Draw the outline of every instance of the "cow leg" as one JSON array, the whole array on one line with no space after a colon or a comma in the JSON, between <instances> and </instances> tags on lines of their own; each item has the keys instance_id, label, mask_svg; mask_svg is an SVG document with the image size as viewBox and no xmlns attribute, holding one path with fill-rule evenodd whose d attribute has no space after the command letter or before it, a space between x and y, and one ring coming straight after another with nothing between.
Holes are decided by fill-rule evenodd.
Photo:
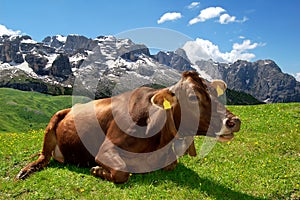
<instances>
[{"instance_id":1,"label":"cow leg","mask_svg":"<svg viewBox=\"0 0 300 200\"><path fill-rule=\"evenodd\" d=\"M196 149L194 144L194 140L193 140L186 152L186 154L187 154L193 157L197 156Z\"/></svg>"},{"instance_id":2,"label":"cow leg","mask_svg":"<svg viewBox=\"0 0 300 200\"><path fill-rule=\"evenodd\" d=\"M90 171L93 176L102 178L102 179L110 181L116 183L124 183L128 181L130 174L127 172L126 172L115 170L111 168L104 167L104 168L101 166L92 167Z\"/></svg>"},{"instance_id":3,"label":"cow leg","mask_svg":"<svg viewBox=\"0 0 300 200\"><path fill-rule=\"evenodd\" d=\"M127 167L125 162L121 157L118 151L110 141L108 138L107 140L105 140L100 149L95 159L96 163L100 164L98 165L100 166L93 167L91 170L91 174L97 177L116 183L123 183L128 181L130 174L131 173L127 172Z\"/></svg>"},{"instance_id":4,"label":"cow leg","mask_svg":"<svg viewBox=\"0 0 300 200\"><path fill-rule=\"evenodd\" d=\"M175 169L178 163L176 155L173 149L171 148L170 148L167 155L166 160L166 162L170 163L170 162L172 163L163 168L163 170L167 171L171 171ZM171 162L172 161L174 162Z\"/></svg>"},{"instance_id":5,"label":"cow leg","mask_svg":"<svg viewBox=\"0 0 300 200\"><path fill-rule=\"evenodd\" d=\"M23 168L21 170L16 177L17 180L26 178L32 173L40 170L46 166L49 162L52 156L52 152L54 151L56 144L56 139L55 132L52 130L46 129L43 146L42 153L41 153L36 161L30 163Z\"/></svg>"},{"instance_id":6,"label":"cow leg","mask_svg":"<svg viewBox=\"0 0 300 200\"><path fill-rule=\"evenodd\" d=\"M171 171L175 169L178 163L176 159L175 161L170 164L167 166L162 169L166 171Z\"/></svg>"}]
</instances>

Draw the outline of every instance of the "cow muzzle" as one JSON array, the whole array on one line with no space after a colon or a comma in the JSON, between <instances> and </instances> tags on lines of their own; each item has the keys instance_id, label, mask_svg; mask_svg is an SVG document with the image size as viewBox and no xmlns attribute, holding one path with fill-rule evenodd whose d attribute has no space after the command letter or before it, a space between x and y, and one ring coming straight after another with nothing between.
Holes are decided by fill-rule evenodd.
<instances>
[{"instance_id":1,"label":"cow muzzle","mask_svg":"<svg viewBox=\"0 0 300 200\"><path fill-rule=\"evenodd\" d=\"M240 129L241 124L241 120L237 117L236 116L231 118L226 118L223 120L223 124L221 129L220 132L216 133L217 137L216 137L218 141L223 142L229 141L233 139L234 137L234 132L238 132Z\"/></svg>"}]
</instances>

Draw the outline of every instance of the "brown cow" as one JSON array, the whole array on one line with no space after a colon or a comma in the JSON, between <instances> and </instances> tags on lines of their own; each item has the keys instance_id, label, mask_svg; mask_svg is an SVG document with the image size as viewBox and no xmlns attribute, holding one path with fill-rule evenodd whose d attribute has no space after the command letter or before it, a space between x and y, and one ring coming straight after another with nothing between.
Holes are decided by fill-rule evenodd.
<instances>
[{"instance_id":1,"label":"brown cow","mask_svg":"<svg viewBox=\"0 0 300 200\"><path fill-rule=\"evenodd\" d=\"M196 153L193 145L193 135L208 135L222 141L233 139L233 132L239 131L240 120L217 101L218 84L205 82L195 71L183 72L181 80L172 87L158 90L146 87L142 87L113 97L76 105L71 108L59 111L52 117L45 131L43 149L38 159L24 167L15 178L24 179L30 174L43 168L49 163L51 157L62 163L71 163L81 166L96 166L91 169L92 175L117 183L122 183L128 180L130 173L143 173L161 169L170 170L174 169L177 163L177 156L186 150L192 155Z\"/></svg>"}]
</instances>

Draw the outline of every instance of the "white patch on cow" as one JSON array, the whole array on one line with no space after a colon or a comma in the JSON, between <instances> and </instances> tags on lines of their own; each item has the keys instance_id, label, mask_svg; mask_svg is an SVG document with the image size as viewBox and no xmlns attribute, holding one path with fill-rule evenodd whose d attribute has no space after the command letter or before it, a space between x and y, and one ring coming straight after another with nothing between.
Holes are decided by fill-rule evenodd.
<instances>
[{"instance_id":1,"label":"white patch on cow","mask_svg":"<svg viewBox=\"0 0 300 200\"><path fill-rule=\"evenodd\" d=\"M223 124L221 129L220 132L216 133L217 136L225 135L226 134L230 134L231 132L231 130L226 127L226 121L228 120L226 117L224 120L223 118L223 123L221 124Z\"/></svg>"},{"instance_id":2,"label":"white patch on cow","mask_svg":"<svg viewBox=\"0 0 300 200\"><path fill-rule=\"evenodd\" d=\"M57 144L55 147L55 149L52 154L53 158L59 162L62 163L64 163L64 157Z\"/></svg>"}]
</instances>

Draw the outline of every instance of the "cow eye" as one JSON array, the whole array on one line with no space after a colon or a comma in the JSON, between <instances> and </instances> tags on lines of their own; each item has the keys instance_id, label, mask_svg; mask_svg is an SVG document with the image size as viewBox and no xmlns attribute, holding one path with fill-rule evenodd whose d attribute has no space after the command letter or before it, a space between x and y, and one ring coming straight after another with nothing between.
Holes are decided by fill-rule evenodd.
<instances>
[{"instance_id":1,"label":"cow eye","mask_svg":"<svg viewBox=\"0 0 300 200\"><path fill-rule=\"evenodd\" d=\"M196 95L192 95L188 97L189 99L189 101L194 102L198 101L198 97Z\"/></svg>"}]
</instances>

